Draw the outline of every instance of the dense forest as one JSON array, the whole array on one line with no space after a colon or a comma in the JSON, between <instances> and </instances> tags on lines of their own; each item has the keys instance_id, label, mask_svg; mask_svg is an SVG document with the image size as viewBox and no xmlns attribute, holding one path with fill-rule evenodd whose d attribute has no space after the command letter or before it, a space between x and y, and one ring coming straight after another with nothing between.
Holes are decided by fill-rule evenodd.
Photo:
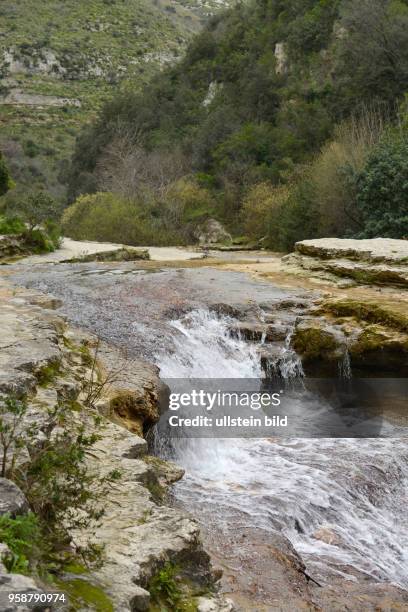
<instances>
[{"instance_id":1,"label":"dense forest","mask_svg":"<svg viewBox=\"0 0 408 612\"><path fill-rule=\"evenodd\" d=\"M128 85L103 107L97 119L81 133L68 174L70 207L64 212L65 231L74 237L111 240L136 244L191 243L197 225L210 216L224 223L237 241L252 241L276 250L289 250L296 240L318 236L408 237L408 115L404 96L408 90L408 2L404 0L266 0L250 0L213 17L204 30L194 38L182 60L155 76L142 92Z\"/></svg>"}]
</instances>

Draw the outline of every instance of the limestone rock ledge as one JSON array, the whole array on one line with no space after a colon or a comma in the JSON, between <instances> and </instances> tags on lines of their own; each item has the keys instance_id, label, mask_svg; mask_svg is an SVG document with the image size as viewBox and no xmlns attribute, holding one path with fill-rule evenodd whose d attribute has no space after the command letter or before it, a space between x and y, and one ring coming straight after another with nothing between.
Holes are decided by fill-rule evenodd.
<instances>
[{"instance_id":1,"label":"limestone rock ledge","mask_svg":"<svg viewBox=\"0 0 408 612\"><path fill-rule=\"evenodd\" d=\"M321 299L305 316L297 320L292 339L292 347L301 357L307 373L312 374L316 365L318 372L336 372L343 357L348 354L351 366L354 370L371 375L384 373L407 377L408 373L408 312L403 303L398 303L384 299L376 301L365 298L337 298Z\"/></svg>"},{"instance_id":2,"label":"limestone rock ledge","mask_svg":"<svg viewBox=\"0 0 408 612\"><path fill-rule=\"evenodd\" d=\"M323 239L307 240L296 243L295 252L283 258L283 264L290 272L308 273L319 278L337 281L341 278L346 279L358 284L369 284L408 287L408 241L381 238L362 240L331 238L321 238Z\"/></svg>"},{"instance_id":3,"label":"limestone rock ledge","mask_svg":"<svg viewBox=\"0 0 408 612\"><path fill-rule=\"evenodd\" d=\"M212 571L209 555L203 550L197 523L178 509L166 505L168 486L183 476L183 471L173 465L147 455L147 442L133 431L144 432L159 418L161 393L156 368L140 362L131 362L125 367L125 356L119 357L106 346L99 346L97 367L102 377L115 361L120 364L120 376L106 387L106 394L99 401L102 412L108 410L100 425L95 425L94 410L84 406L83 381L89 378L94 367L91 340L72 330L68 330L63 320L49 309L56 305L53 300L25 290L11 288L2 276L0 280L0 394L16 394L27 399L29 406L29 417L40 421L46 410L60 399L67 399L82 409L74 413L89 429L97 427L100 437L88 458L90 468L103 475L114 470L120 470L121 479L113 484L104 501L105 512L92 540L106 548L103 567L88 574L83 578L102 589L112 602L114 611L142 611L150 608L149 584L166 564L176 567L181 579L188 587L194 609L225 611L234 609L229 602L213 594L216 577ZM18 592L42 590L32 579L4 572L0 566L0 597L4 598L11 588ZM23 511L24 501L11 492L17 510ZM86 534L74 533L75 540L79 543Z\"/></svg>"}]
</instances>

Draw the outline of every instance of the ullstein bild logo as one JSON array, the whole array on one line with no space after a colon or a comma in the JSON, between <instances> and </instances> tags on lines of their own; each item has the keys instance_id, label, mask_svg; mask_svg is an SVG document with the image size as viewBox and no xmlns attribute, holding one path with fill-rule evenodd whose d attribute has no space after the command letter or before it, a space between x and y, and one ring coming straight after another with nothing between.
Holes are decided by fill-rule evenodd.
<instances>
[{"instance_id":1,"label":"ullstein bild logo","mask_svg":"<svg viewBox=\"0 0 408 612\"><path fill-rule=\"evenodd\" d=\"M288 416L280 417L278 416L268 417L264 415L263 419L252 416L246 417L233 417L229 415L225 415L222 417L213 418L200 415L190 418L174 416L169 417L168 422L171 427L231 427L229 428L238 427L287 427L288 423Z\"/></svg>"}]
</instances>

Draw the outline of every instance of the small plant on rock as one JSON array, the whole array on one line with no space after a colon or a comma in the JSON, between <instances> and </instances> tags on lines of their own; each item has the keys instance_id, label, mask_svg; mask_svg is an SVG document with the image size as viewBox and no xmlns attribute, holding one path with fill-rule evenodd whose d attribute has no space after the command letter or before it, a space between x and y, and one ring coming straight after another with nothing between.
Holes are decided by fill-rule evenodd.
<instances>
[{"instance_id":1,"label":"small plant on rock","mask_svg":"<svg viewBox=\"0 0 408 612\"><path fill-rule=\"evenodd\" d=\"M102 550L89 539L84 544L76 545L71 534L76 531L91 533L105 513L101 502L110 486L121 477L117 469L102 476L90 469L87 458L99 436L100 417L96 417L87 427L66 404L62 403L50 408L43 419L35 425L27 424L27 403L13 398L6 398L0 405L0 454L2 458L1 475L13 479L24 493L32 510L38 519L44 537L49 541L52 555L58 564L72 549L87 563L99 565L102 558Z\"/></svg>"}]
</instances>

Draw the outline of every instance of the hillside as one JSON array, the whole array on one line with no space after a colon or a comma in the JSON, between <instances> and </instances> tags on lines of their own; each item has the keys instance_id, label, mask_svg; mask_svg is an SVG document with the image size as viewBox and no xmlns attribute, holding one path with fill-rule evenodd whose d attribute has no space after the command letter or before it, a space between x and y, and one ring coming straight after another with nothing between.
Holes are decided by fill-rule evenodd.
<instances>
[{"instance_id":1,"label":"hillside","mask_svg":"<svg viewBox=\"0 0 408 612\"><path fill-rule=\"evenodd\" d=\"M180 221L180 201L187 198L180 222L184 225L209 214L226 224L231 232L260 240L274 249L291 248L296 240L324 235L344 236L348 234L385 235L395 238L406 236L408 224L406 205L407 148L407 110L401 106L408 87L408 1L364 0L358 3L347 0L256 0L236 6L212 19L201 34L195 36L181 61L159 74L142 91L126 90L103 108L93 126L80 135L70 174L70 197L93 191L118 191L120 196L131 197L158 228L176 228L174 218ZM179 181L164 196L156 166L165 168L170 183L169 159L180 158L172 181L189 180L190 196ZM137 159L144 159L137 183L132 185L130 168L134 168ZM194 236L188 227L186 241ZM74 216L70 228L80 219Z\"/></svg>"},{"instance_id":2,"label":"hillside","mask_svg":"<svg viewBox=\"0 0 408 612\"><path fill-rule=\"evenodd\" d=\"M62 196L64 189L57 177L64 172L64 162L70 155L78 128L96 114L102 102L121 86L130 81L133 88L147 82L156 71L180 55L192 33L200 29L207 16L224 4L218 0L180 0L90 0L86 2L75 0L43 0L35 5L29 0L2 0L0 8L0 145L9 161L10 169L17 182L24 185L45 184L54 195Z\"/></svg>"}]
</instances>

